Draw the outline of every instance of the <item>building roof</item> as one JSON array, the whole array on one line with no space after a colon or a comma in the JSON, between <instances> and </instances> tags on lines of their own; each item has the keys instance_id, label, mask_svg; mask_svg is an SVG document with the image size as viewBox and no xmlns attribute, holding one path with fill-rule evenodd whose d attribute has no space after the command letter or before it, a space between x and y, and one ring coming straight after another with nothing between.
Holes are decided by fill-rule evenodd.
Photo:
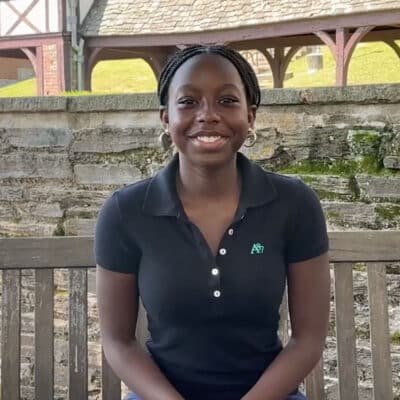
<instances>
[{"instance_id":1,"label":"building roof","mask_svg":"<svg viewBox=\"0 0 400 400\"><path fill-rule=\"evenodd\" d=\"M82 26L82 34L87 37L116 35L129 36L152 34L185 33L229 29L240 27L270 24L280 22L318 18L387 10L400 9L399 0L253 0L107 0L96 0Z\"/></svg>"}]
</instances>

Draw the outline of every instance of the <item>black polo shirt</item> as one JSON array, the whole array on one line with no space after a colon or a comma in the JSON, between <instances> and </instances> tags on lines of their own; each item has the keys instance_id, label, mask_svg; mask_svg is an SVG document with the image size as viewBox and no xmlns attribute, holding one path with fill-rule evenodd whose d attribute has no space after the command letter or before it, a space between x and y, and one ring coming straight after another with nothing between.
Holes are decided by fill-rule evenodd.
<instances>
[{"instance_id":1,"label":"black polo shirt","mask_svg":"<svg viewBox=\"0 0 400 400\"><path fill-rule=\"evenodd\" d=\"M96 228L95 253L97 264L110 270L137 275L139 292L147 313L151 339L147 345L151 355L170 381L187 400L239 400L255 383L262 373L282 349L277 333L279 318L279 308L284 290L287 264L306 260L328 251L328 241L324 218L319 201L314 192L300 180L265 171L239 152L237 160L242 179L242 190L239 207L232 223L221 240L218 255L214 257L199 229L188 220L177 194L175 181L179 163L178 155L154 177L125 187L115 192L105 203L100 213Z\"/></svg>"}]
</instances>

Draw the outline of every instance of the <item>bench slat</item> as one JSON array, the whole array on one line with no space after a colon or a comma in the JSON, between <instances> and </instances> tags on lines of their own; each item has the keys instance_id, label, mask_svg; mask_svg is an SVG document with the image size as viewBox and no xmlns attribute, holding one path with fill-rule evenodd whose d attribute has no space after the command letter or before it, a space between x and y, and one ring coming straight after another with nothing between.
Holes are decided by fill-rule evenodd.
<instances>
[{"instance_id":1,"label":"bench slat","mask_svg":"<svg viewBox=\"0 0 400 400\"><path fill-rule=\"evenodd\" d=\"M0 269L39 268L66 268L93 267L95 263L93 253L93 237L74 237L13 238L0 238ZM372 262L395 261L400 260L400 245L399 247L400 231L360 231L358 232L329 232L330 249L329 253L331 262Z\"/></svg>"},{"instance_id":2,"label":"bench slat","mask_svg":"<svg viewBox=\"0 0 400 400\"><path fill-rule=\"evenodd\" d=\"M21 320L21 274L20 270L3 270L2 295L2 330L1 363L1 399L11 399L20 400L20 342Z\"/></svg>"},{"instance_id":3,"label":"bench slat","mask_svg":"<svg viewBox=\"0 0 400 400\"><path fill-rule=\"evenodd\" d=\"M352 263L343 263L339 265L334 264L334 283L335 301L336 323L337 352L338 362L339 396L339 400L358 400L357 368L356 363L356 340L354 314L352 265Z\"/></svg>"},{"instance_id":4,"label":"bench slat","mask_svg":"<svg viewBox=\"0 0 400 400\"><path fill-rule=\"evenodd\" d=\"M115 375L113 371L110 367L104 355L104 353L102 350L102 400L121 400L121 382L119 378Z\"/></svg>"},{"instance_id":5,"label":"bench slat","mask_svg":"<svg viewBox=\"0 0 400 400\"><path fill-rule=\"evenodd\" d=\"M71 269L69 272L69 399L71 400L88 398L88 364L87 341L87 314L88 310L87 291L87 268L80 269Z\"/></svg>"},{"instance_id":6,"label":"bench slat","mask_svg":"<svg viewBox=\"0 0 400 400\"><path fill-rule=\"evenodd\" d=\"M384 264L371 263L367 265L368 277L368 291L370 310L370 331L373 375L373 385L374 399L385 400L393 400L392 375L392 369L390 351L390 336L389 329L388 306L386 279L386 270Z\"/></svg>"},{"instance_id":7,"label":"bench slat","mask_svg":"<svg viewBox=\"0 0 400 400\"><path fill-rule=\"evenodd\" d=\"M289 340L290 328L289 312L288 303L288 299L287 288L286 286L283 296L282 301L279 312L280 312L279 330L278 333L283 345L285 346Z\"/></svg>"},{"instance_id":8,"label":"bench slat","mask_svg":"<svg viewBox=\"0 0 400 400\"><path fill-rule=\"evenodd\" d=\"M324 380L323 361L322 357L317 364L311 372L307 377L305 381L306 392L308 400L325 400L326 396L324 388Z\"/></svg>"},{"instance_id":9,"label":"bench slat","mask_svg":"<svg viewBox=\"0 0 400 400\"><path fill-rule=\"evenodd\" d=\"M54 363L53 359L54 353L53 326L54 314L53 310L54 300L54 281L52 269L35 270L35 276L36 280L35 285L35 399L53 399L54 375Z\"/></svg>"}]
</instances>

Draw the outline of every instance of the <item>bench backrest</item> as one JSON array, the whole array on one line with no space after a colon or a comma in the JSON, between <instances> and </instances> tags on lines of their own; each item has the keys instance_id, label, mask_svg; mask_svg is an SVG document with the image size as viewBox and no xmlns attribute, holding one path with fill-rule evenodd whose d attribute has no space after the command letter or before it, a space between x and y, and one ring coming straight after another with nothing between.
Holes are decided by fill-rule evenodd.
<instances>
[{"instance_id":1,"label":"bench backrest","mask_svg":"<svg viewBox=\"0 0 400 400\"><path fill-rule=\"evenodd\" d=\"M68 268L69 272L69 392L69 399L88 399L88 337L87 333L88 315L88 268L95 266L92 251L93 239L89 237L59 237L55 238L36 238L0 239L0 267L2 278L1 398L18 400L20 396L21 269L31 269L35 270L35 316L34 325L35 347L35 399L52 399L54 388L54 346L53 342L54 324L54 268ZM374 399L392 400L393 396L388 319L388 306L385 263L400 261L400 231L385 232L340 232L330 233L330 258L333 265L333 290L335 302L339 400L358 400L358 390L356 351L356 335L353 302L353 263L365 263L368 277L368 294L370 314L370 333ZM121 384L103 357L102 372L102 400L121 400ZM323 363L322 359L304 382L309 400L325 400ZM288 338L290 330L287 312L287 302L283 301L281 309L281 321L280 334L284 342ZM148 335L145 314L141 307L136 335L143 344Z\"/></svg>"}]
</instances>

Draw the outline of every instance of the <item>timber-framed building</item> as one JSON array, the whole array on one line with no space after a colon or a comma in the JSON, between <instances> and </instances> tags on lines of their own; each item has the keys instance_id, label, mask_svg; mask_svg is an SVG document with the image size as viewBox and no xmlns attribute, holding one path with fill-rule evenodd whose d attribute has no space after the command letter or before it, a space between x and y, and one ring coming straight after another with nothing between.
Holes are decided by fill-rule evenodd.
<instances>
[{"instance_id":1,"label":"timber-framed building","mask_svg":"<svg viewBox=\"0 0 400 400\"><path fill-rule=\"evenodd\" d=\"M285 74L292 58L303 46L328 45L336 61L336 85L343 86L347 84L348 67L355 48L359 42L383 41L393 49L400 58L400 47L396 42L400 37L400 4L398 0L311 0L301 0L294 2L286 0L223 0L211 3L207 0L156 0L8 0L0 2L0 57L27 57L34 67L38 83L38 94L50 94L68 89L90 89L92 69L100 60L135 58L143 58L150 66L157 77L168 56L183 46L198 43L223 43L240 50L258 50L269 63L272 74L274 87L283 87ZM5 11L17 18L12 27L4 15ZM39 6L46 10L39 19L32 14ZM29 34L20 32L22 25L30 29ZM15 4L20 4L18 13Z\"/></svg>"}]
</instances>

